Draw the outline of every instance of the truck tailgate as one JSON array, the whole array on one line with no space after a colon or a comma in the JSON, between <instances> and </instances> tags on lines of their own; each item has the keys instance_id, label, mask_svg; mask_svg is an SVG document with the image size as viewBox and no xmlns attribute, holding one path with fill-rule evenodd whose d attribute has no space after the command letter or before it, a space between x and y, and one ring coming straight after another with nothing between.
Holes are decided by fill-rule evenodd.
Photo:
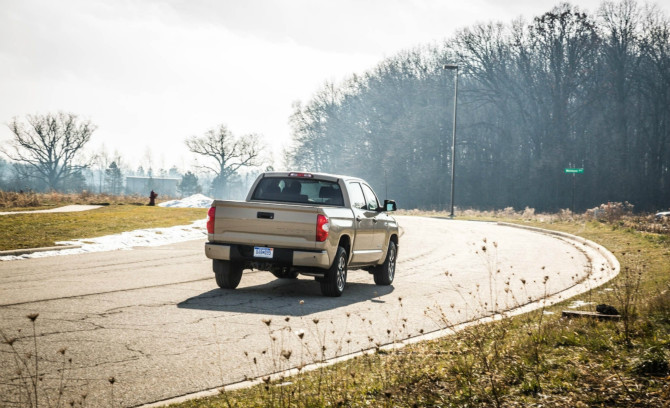
<instances>
[{"instance_id":1,"label":"truck tailgate","mask_svg":"<svg viewBox=\"0 0 670 408\"><path fill-rule=\"evenodd\" d=\"M218 242L262 246L312 249L316 248L316 226L318 207L277 203L230 201L215 201L216 213L214 231L213 241Z\"/></svg>"}]
</instances>

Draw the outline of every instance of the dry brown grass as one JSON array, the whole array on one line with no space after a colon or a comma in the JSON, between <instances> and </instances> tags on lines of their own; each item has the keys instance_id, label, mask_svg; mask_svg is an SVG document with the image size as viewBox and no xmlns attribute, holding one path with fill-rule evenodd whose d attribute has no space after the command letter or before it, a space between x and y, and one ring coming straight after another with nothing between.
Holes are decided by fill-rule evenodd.
<instances>
[{"instance_id":1,"label":"dry brown grass","mask_svg":"<svg viewBox=\"0 0 670 408\"><path fill-rule=\"evenodd\" d=\"M535 209L527 207L523 210L517 211L511 207L498 210L479 210L469 209L456 211L455 216L459 219L470 219L500 221L522 221L546 224L558 224L565 222L585 223L591 221L596 221L610 225L614 228L621 228L670 236L670 217L657 217L652 213L634 214L632 205L628 203L610 202L588 210L583 213L573 213L568 209L564 209L556 213L536 213ZM430 211L413 209L415 210L401 210L396 213L399 215L438 217L449 218L449 211Z\"/></svg>"},{"instance_id":2,"label":"dry brown grass","mask_svg":"<svg viewBox=\"0 0 670 408\"><path fill-rule=\"evenodd\" d=\"M19 192L8 192L0 190L0 207L6 211L47 208L58 206L77 204L83 205L96 204L108 205L111 204L148 204L149 198L137 195L123 195L119 196L106 194L94 194L87 191L76 194L68 194L55 192L49 193Z\"/></svg>"}]
</instances>

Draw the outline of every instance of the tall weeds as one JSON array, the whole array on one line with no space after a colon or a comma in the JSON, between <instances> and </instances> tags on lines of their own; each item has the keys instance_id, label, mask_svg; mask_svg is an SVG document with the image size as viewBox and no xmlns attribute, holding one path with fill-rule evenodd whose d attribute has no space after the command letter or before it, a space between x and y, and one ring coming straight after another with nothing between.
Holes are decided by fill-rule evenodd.
<instances>
[{"instance_id":1,"label":"tall weeds","mask_svg":"<svg viewBox=\"0 0 670 408\"><path fill-rule=\"evenodd\" d=\"M625 252L621 255L628 258L626 264L622 267L618 278L611 285L611 294L614 299L622 318L624 339L626 345L631 346L631 341L632 331L637 317L638 307L641 295L640 287L646 266L639 259L638 255Z\"/></svg>"},{"instance_id":2,"label":"tall weeds","mask_svg":"<svg viewBox=\"0 0 670 408\"><path fill-rule=\"evenodd\" d=\"M40 348L38 342L38 313L31 313L25 316L30 323L31 333L25 335L23 329L18 329L15 337L0 329L1 344L7 349L0 352L11 356L14 376L4 379L0 384L0 406L5 407L29 408L74 406L85 407L87 403L88 394L83 387L73 387L70 383L72 379L68 374L72 368L72 359L68 354L68 347L62 347L56 351L56 361ZM52 369L44 369L42 362L46 362ZM113 395L110 401L114 405Z\"/></svg>"},{"instance_id":3,"label":"tall weeds","mask_svg":"<svg viewBox=\"0 0 670 408\"><path fill-rule=\"evenodd\" d=\"M95 194L85 191L78 194L70 194L54 192L48 193L22 192L9 192L0 190L0 208L10 209L17 208L45 207L76 204L148 204L148 198L136 195L123 195L119 196L106 194Z\"/></svg>"},{"instance_id":4,"label":"tall weeds","mask_svg":"<svg viewBox=\"0 0 670 408\"><path fill-rule=\"evenodd\" d=\"M32 207L36 207L40 205L40 200L38 194L31 192L27 193L23 193L11 192L0 191L0 208Z\"/></svg>"},{"instance_id":5,"label":"tall weeds","mask_svg":"<svg viewBox=\"0 0 670 408\"><path fill-rule=\"evenodd\" d=\"M39 364L40 356L38 352L37 341L36 320L40 314L32 312L25 317L31 322L32 332L32 349L21 352L17 347L16 343L18 338L12 337L0 330L0 334L5 345L9 346L15 366L16 380L17 384L15 386L18 390L18 401L14 401L20 406L26 406L38 408L40 400L39 384L43 381L43 376L39 369Z\"/></svg>"}]
</instances>

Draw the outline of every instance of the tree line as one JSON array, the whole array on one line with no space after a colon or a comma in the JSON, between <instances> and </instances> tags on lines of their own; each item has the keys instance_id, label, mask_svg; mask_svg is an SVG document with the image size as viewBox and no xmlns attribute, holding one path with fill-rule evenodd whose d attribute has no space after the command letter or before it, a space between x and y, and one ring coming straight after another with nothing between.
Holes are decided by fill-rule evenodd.
<instances>
[{"instance_id":1,"label":"tree line","mask_svg":"<svg viewBox=\"0 0 670 408\"><path fill-rule=\"evenodd\" d=\"M452 119L455 72L444 68L448 64L458 65L457 124L455 154L455 206L480 208L531 207L545 212L571 207L573 190L576 210L583 210L608 201L629 201L642 211L670 207L670 24L667 16L656 7L630 0L616 2L604 1L594 14L587 14L575 6L565 2L529 22L519 19L506 23L482 23L463 29L439 46L425 46L391 56L363 75L355 75L340 84L326 83L307 103L296 103L290 120L294 142L288 153L293 167L362 176L405 208L446 209L449 202L450 188ZM565 168L584 168L582 174L566 174Z\"/></svg>"},{"instance_id":2,"label":"tree line","mask_svg":"<svg viewBox=\"0 0 670 408\"><path fill-rule=\"evenodd\" d=\"M439 45L419 47L382 60L375 68L340 83L326 83L306 103L296 102L290 119L292 143L282 154L280 168L359 175L371 182L380 195L396 199L403 208L447 209L450 201L450 172L455 162L455 206L485 209L510 207L554 211L573 206L578 212L609 201L632 202L639 211L670 207L670 21L659 8L631 0L604 1L595 13L589 14L566 2L527 22L520 18L508 23L484 23L465 28ZM103 191L123 194L122 177L129 175L155 177L151 167L124 172L120 157L99 155L86 159L81 152L97 127L89 121L79 119L75 114L58 112L12 120L9 125L14 140L0 149L9 162L0 159L0 189L29 188L36 191ZM180 173L176 168L168 170L171 177L181 177L182 194L199 190L218 198L241 198L248 183L268 161L259 134L234 135L224 124L183 140L189 150L201 159L192 172ZM455 84L459 80L455 157L451 156ZM583 169L583 174L566 174L566 168ZM163 169L157 177L169 175ZM444 67L457 65L456 71Z\"/></svg>"},{"instance_id":3,"label":"tree line","mask_svg":"<svg viewBox=\"0 0 670 408\"><path fill-rule=\"evenodd\" d=\"M161 170L156 175L150 166L146 172L142 166L133 171L122 171L120 154L110 157L104 150L87 158L83 149L97 127L88 120L83 120L73 113L59 112L26 116L25 120L14 119L8 124L13 137L10 143L0 146L0 152L12 162L0 159L0 190L80 192L85 190L116 195L131 192L124 188L124 177L131 176L140 178L147 193L159 184L157 179L166 178L180 179L177 185L177 192L184 197L203 191L197 174L191 171L183 173L173 166L169 171ZM259 166L263 149L256 134L236 136L224 124L208 131L201 137L194 136L184 139L189 151L204 158L203 163L194 166L204 179L208 194L218 198L244 197L249 180L242 180L239 171L244 168L253 168Z\"/></svg>"}]
</instances>

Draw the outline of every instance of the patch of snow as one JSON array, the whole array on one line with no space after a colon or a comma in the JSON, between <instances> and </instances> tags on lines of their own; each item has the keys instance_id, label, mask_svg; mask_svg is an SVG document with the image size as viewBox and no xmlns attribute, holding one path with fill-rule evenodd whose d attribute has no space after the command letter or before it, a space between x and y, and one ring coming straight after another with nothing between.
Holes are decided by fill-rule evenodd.
<instances>
[{"instance_id":1,"label":"patch of snow","mask_svg":"<svg viewBox=\"0 0 670 408\"><path fill-rule=\"evenodd\" d=\"M50 209L21 211L7 212L0 212L0 215L27 214L25 213L48 213L71 212L75 212L86 211L103 207L100 205L69 205L67 206L59 207Z\"/></svg>"},{"instance_id":2,"label":"patch of snow","mask_svg":"<svg viewBox=\"0 0 670 408\"><path fill-rule=\"evenodd\" d=\"M593 302L587 302L579 300L575 300L577 301L573 301L568 307L568 308L573 309L579 308L585 306L587 306L593 304Z\"/></svg>"},{"instance_id":3,"label":"patch of snow","mask_svg":"<svg viewBox=\"0 0 670 408\"><path fill-rule=\"evenodd\" d=\"M158 206L165 207L188 208L209 208L213 201L213 199L201 194L197 194L178 200L173 200L157 204Z\"/></svg>"},{"instance_id":4,"label":"patch of snow","mask_svg":"<svg viewBox=\"0 0 670 408\"><path fill-rule=\"evenodd\" d=\"M199 239L206 239L207 235L206 228L206 220L202 219L194 222L190 225L165 228L156 228L135 230L96 238L88 238L56 242L56 245L82 245L78 248L29 253L30 254L0 256L0 261L6 261L62 255L68 255L95 252L122 250L128 250L134 247L147 246L157 246ZM214 200L199 193L179 200L174 200L158 204L163 207L194 208L209 208Z\"/></svg>"},{"instance_id":5,"label":"patch of snow","mask_svg":"<svg viewBox=\"0 0 670 408\"><path fill-rule=\"evenodd\" d=\"M156 228L136 230L95 238L78 239L69 241L56 242L57 245L81 245L80 248L38 252L15 256L0 256L0 261L6 261L62 255L68 255L95 252L121 250L128 250L140 246L157 246L199 239L206 239L207 235L206 226L206 220L202 219L194 222L190 225L185 225L166 228Z\"/></svg>"}]
</instances>

